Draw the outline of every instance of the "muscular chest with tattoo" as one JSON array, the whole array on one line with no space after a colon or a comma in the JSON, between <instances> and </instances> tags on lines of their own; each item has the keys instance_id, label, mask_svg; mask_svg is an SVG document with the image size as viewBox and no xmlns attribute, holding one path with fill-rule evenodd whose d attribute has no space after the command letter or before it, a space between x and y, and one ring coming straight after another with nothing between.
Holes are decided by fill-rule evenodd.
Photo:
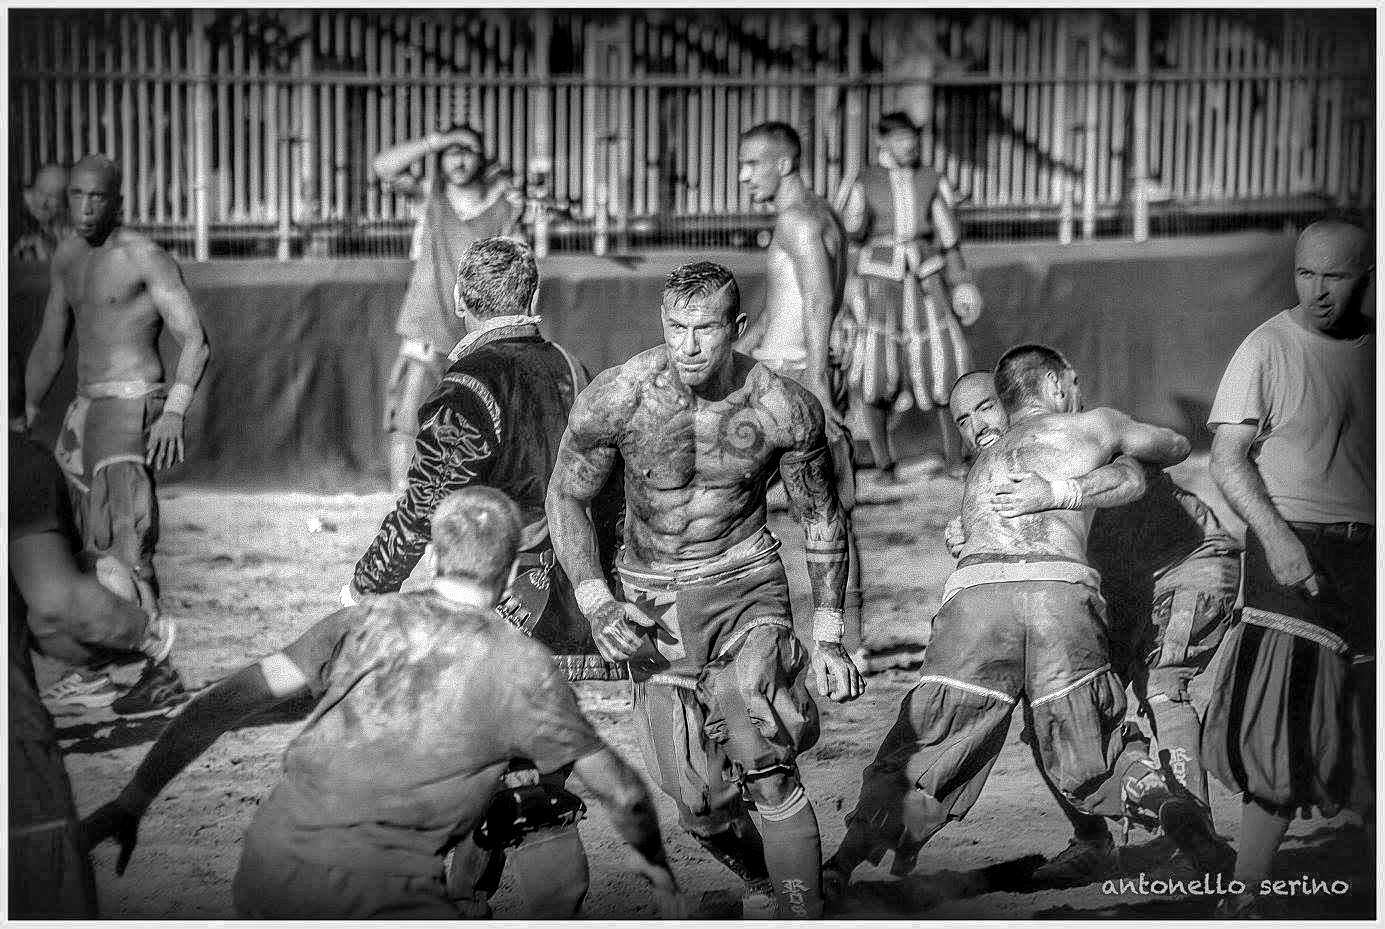
<instances>
[{"instance_id":1,"label":"muscular chest with tattoo","mask_svg":"<svg viewBox=\"0 0 1385 929\"><path fill-rule=\"evenodd\" d=\"M773 474L786 440L755 389L747 386L715 402L698 401L668 385L651 384L645 388L619 445L625 464L628 513L627 540L641 557L657 561L703 557L718 553L764 523L764 489Z\"/></svg>"}]
</instances>

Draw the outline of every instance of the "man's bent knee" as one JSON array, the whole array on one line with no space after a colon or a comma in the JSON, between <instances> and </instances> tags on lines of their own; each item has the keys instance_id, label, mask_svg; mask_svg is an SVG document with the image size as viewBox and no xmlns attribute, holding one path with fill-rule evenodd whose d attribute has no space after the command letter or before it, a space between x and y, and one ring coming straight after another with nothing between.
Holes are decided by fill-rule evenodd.
<instances>
[{"instance_id":1,"label":"man's bent knee","mask_svg":"<svg viewBox=\"0 0 1385 929\"><path fill-rule=\"evenodd\" d=\"M797 770L793 765L784 764L754 771L746 772L742 777L742 786L746 799L759 810L777 807L790 800L801 785Z\"/></svg>"}]
</instances>

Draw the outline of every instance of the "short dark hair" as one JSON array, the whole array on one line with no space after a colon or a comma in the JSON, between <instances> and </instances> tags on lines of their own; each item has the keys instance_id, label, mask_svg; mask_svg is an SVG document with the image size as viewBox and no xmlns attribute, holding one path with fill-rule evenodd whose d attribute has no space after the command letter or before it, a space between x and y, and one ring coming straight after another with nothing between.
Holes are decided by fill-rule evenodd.
<instances>
[{"instance_id":1,"label":"short dark hair","mask_svg":"<svg viewBox=\"0 0 1385 929\"><path fill-rule=\"evenodd\" d=\"M740 295L738 285L731 271L724 266L711 261L700 261L683 265L670 272L665 280L663 294L663 307L668 308L680 308L686 306L691 300L709 297L725 289L728 297L727 320L734 320L740 310Z\"/></svg>"},{"instance_id":2,"label":"short dark hair","mask_svg":"<svg viewBox=\"0 0 1385 929\"><path fill-rule=\"evenodd\" d=\"M903 129L913 132L918 132L919 128L907 113L900 111L883 114L877 123L876 130L878 135L883 136L895 130Z\"/></svg>"},{"instance_id":3,"label":"short dark hair","mask_svg":"<svg viewBox=\"0 0 1385 929\"><path fill-rule=\"evenodd\" d=\"M1046 375L1051 374L1059 376L1072 368L1061 353L1049 347L1038 344L1025 344L1008 349L998 361L994 372L998 398L1007 412L1014 413L1027 401L1037 398L1039 386Z\"/></svg>"},{"instance_id":4,"label":"short dark hair","mask_svg":"<svg viewBox=\"0 0 1385 929\"><path fill-rule=\"evenodd\" d=\"M431 535L436 554L438 575L472 581L487 587L503 585L517 553L522 530L520 510L504 492L484 485L471 485L448 496L436 508L431 519Z\"/></svg>"},{"instance_id":5,"label":"short dark hair","mask_svg":"<svg viewBox=\"0 0 1385 929\"><path fill-rule=\"evenodd\" d=\"M990 369L979 368L972 369L961 374L953 381L949 392L949 396L956 391L957 387L965 380L979 375L983 375L991 376L994 380L994 374Z\"/></svg>"},{"instance_id":6,"label":"short dark hair","mask_svg":"<svg viewBox=\"0 0 1385 929\"><path fill-rule=\"evenodd\" d=\"M759 137L767 138L772 144L782 149L789 158L795 170L800 166L802 145L798 132L790 125L781 121L770 121L755 125L743 132L741 136L742 140Z\"/></svg>"},{"instance_id":7,"label":"short dark hair","mask_svg":"<svg viewBox=\"0 0 1385 929\"><path fill-rule=\"evenodd\" d=\"M459 261L455 282L457 291L469 312L481 319L510 315L523 315L528 313L538 282L538 274L532 248L517 239L497 236L479 240L468 248Z\"/></svg>"}]
</instances>

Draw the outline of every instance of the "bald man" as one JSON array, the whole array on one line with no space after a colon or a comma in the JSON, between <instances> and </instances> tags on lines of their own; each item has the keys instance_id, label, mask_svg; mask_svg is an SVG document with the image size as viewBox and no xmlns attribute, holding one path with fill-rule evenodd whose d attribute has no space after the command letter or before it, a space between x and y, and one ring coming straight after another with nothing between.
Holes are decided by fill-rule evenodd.
<instances>
[{"instance_id":1,"label":"bald man","mask_svg":"<svg viewBox=\"0 0 1385 929\"><path fill-rule=\"evenodd\" d=\"M128 571L142 602L155 603L158 588L152 561L159 531L153 472L184 460L184 419L209 356L205 335L178 266L162 248L141 234L120 228L120 168L106 156L92 155L73 165L68 186L69 208L77 234L62 241L52 260L50 290L41 327L25 368L26 424L31 426L61 366L74 326L77 337L77 395L67 411L54 453L68 480L85 559L114 561ZM118 714L137 716L166 712L186 696L166 653L149 657L139 682L111 705ZM181 346L172 386L167 383L157 342L166 326Z\"/></svg>"},{"instance_id":2,"label":"bald man","mask_svg":"<svg viewBox=\"0 0 1385 929\"><path fill-rule=\"evenodd\" d=\"M12 261L41 263L49 261L61 239L71 231L64 204L67 182L67 172L61 165L47 164L37 172L30 187L25 189L11 219L9 241L9 254Z\"/></svg>"},{"instance_id":3,"label":"bald man","mask_svg":"<svg viewBox=\"0 0 1385 929\"><path fill-rule=\"evenodd\" d=\"M1360 228L1331 221L1311 224L1297 240L1294 277L1299 304L1270 318L1247 336L1226 368L1208 421L1214 435L1210 472L1230 504L1247 523L1243 622L1229 634L1208 710L1202 751L1209 770L1244 799L1235 876L1248 890L1221 903L1228 915L1252 915L1265 907L1255 892L1268 872L1292 815L1315 808L1328 817L1347 807L1373 815L1374 761L1375 554L1374 549L1374 324L1361 311L1372 270L1368 240Z\"/></svg>"}]
</instances>

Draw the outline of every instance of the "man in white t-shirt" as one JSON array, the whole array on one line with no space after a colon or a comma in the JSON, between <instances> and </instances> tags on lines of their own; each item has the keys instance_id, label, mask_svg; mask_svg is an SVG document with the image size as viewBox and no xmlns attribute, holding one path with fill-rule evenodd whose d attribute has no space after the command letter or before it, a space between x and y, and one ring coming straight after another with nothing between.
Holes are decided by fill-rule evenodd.
<instances>
[{"instance_id":1,"label":"man in white t-shirt","mask_svg":"<svg viewBox=\"0 0 1385 929\"><path fill-rule=\"evenodd\" d=\"M1366 235L1357 227L1333 220L1311 224L1299 238L1295 255L1295 284L1300 304L1271 318L1247 336L1227 366L1208 421L1214 431L1211 473L1232 507L1247 523L1243 622L1230 634L1208 712L1202 752L1208 769L1244 799L1235 878L1246 890L1221 906L1235 916L1258 910L1257 892L1293 814L1314 808L1329 816L1346 807L1368 811L1374 792L1374 324L1360 310L1372 269Z\"/></svg>"}]
</instances>

